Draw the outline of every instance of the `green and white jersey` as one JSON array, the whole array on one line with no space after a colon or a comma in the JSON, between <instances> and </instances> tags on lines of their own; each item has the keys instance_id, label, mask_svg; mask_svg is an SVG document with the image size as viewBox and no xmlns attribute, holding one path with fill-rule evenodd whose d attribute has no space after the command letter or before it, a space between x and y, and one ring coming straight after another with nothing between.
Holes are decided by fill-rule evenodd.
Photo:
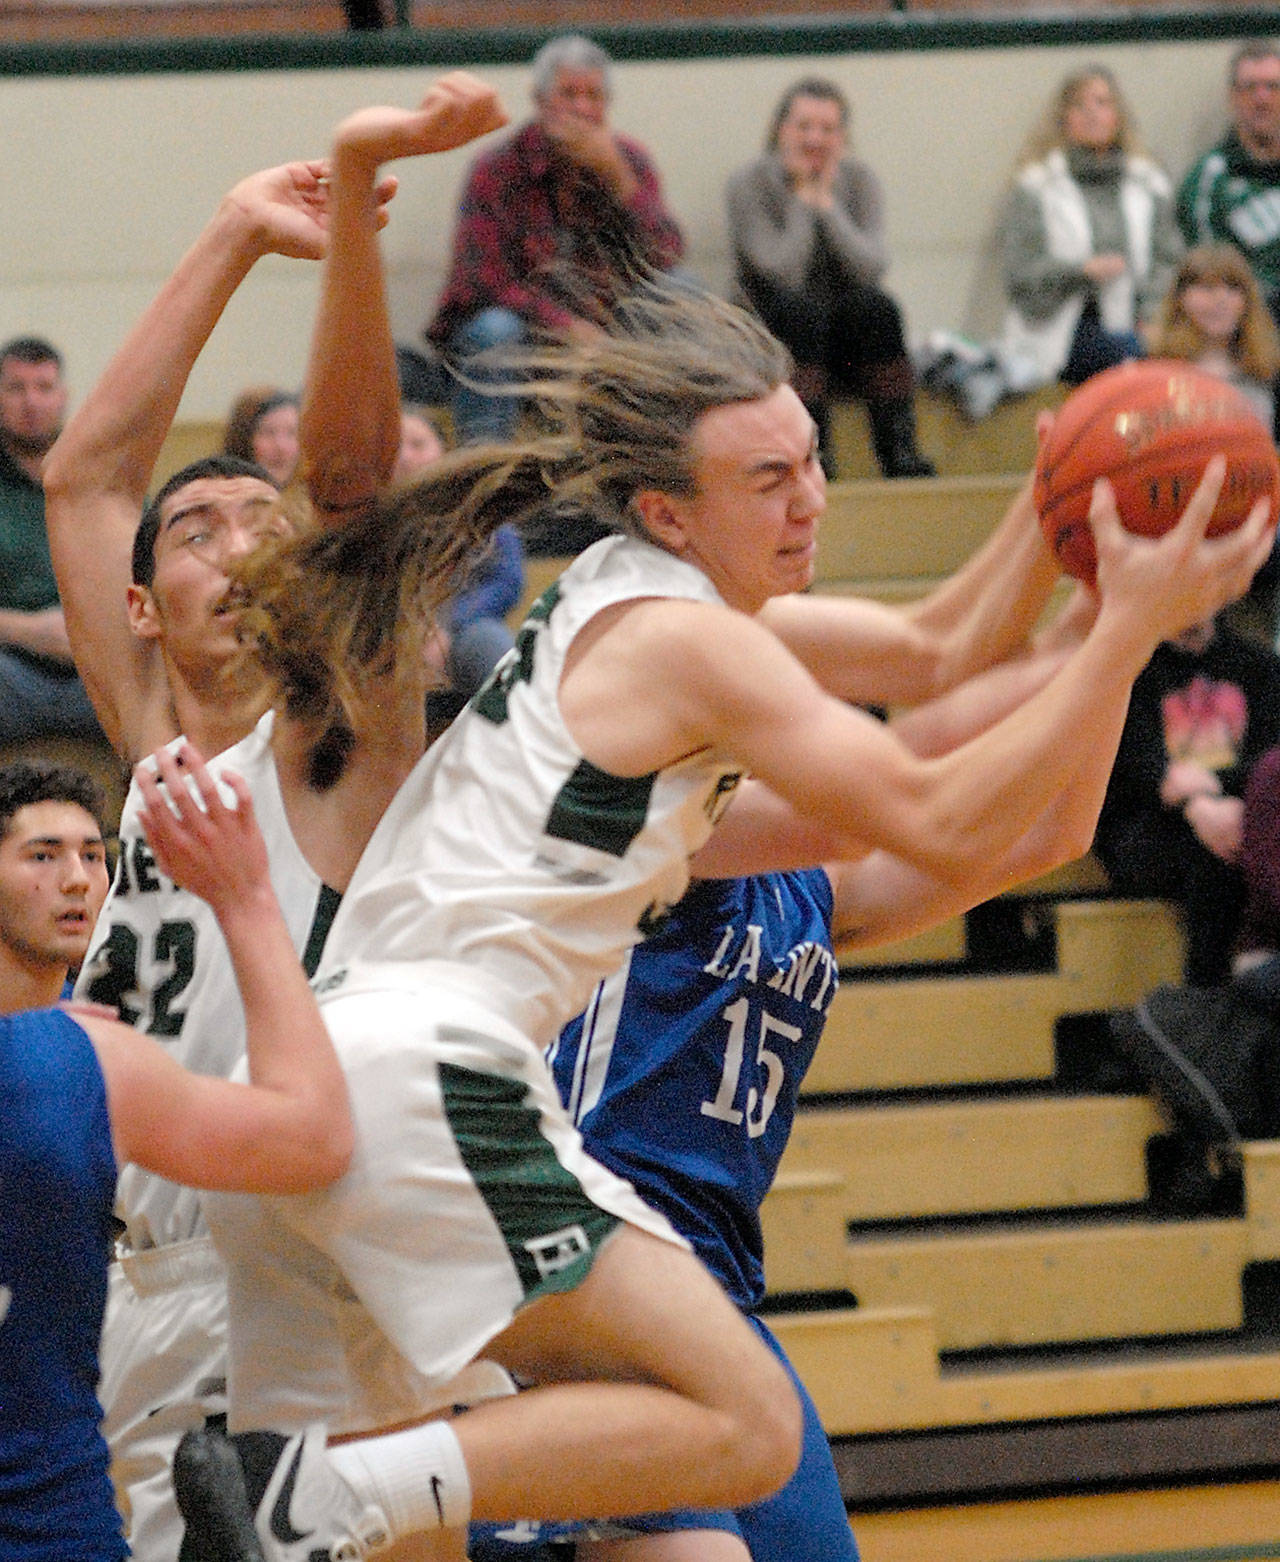
<instances>
[{"instance_id":1,"label":"green and white jersey","mask_svg":"<svg viewBox=\"0 0 1280 1562\"><path fill-rule=\"evenodd\" d=\"M1234 132L1229 132L1219 145L1201 157L1185 175L1178 193L1177 218L1188 245L1229 242L1242 251L1270 304L1280 292L1280 161L1260 164L1247 153Z\"/></svg>"},{"instance_id":2,"label":"green and white jersey","mask_svg":"<svg viewBox=\"0 0 1280 1562\"><path fill-rule=\"evenodd\" d=\"M740 775L721 759L698 755L638 778L617 777L595 767L574 743L561 715L557 696L567 652L578 632L604 608L630 599L661 597L720 603L719 595L701 571L644 541L615 535L585 550L532 608L515 645L454 724L409 776L370 840L333 925L316 985L322 994L361 986L446 985L477 999L542 1048L584 1004L597 982L616 968L623 954L679 900L688 882L687 859L705 840Z\"/></svg>"},{"instance_id":3,"label":"green and white jersey","mask_svg":"<svg viewBox=\"0 0 1280 1562\"><path fill-rule=\"evenodd\" d=\"M155 863L140 824L141 792L132 782L121 816L119 862L75 989L76 996L110 1006L123 1021L153 1037L187 1069L226 1078L244 1053L244 1011L224 938L208 903L168 878ZM268 712L249 735L208 763L213 775L232 769L245 779L267 850L271 881L297 949L313 970L337 899L306 862L290 830L270 742L272 715ZM120 1171L116 1212L125 1223L130 1246L136 1251L188 1240L205 1232L198 1193L131 1164Z\"/></svg>"}]
</instances>

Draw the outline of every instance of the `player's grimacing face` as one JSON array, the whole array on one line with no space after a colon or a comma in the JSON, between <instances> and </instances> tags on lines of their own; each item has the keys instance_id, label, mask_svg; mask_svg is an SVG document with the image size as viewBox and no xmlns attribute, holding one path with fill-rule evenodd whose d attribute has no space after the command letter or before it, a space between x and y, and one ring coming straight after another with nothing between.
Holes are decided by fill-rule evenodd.
<instances>
[{"instance_id":1,"label":"player's grimacing face","mask_svg":"<svg viewBox=\"0 0 1280 1562\"><path fill-rule=\"evenodd\" d=\"M77 965L85 954L92 928L108 889L105 847L97 821L79 804L45 799L17 809L0 844L0 942L27 962Z\"/></svg>"},{"instance_id":2,"label":"player's grimacing face","mask_svg":"<svg viewBox=\"0 0 1280 1562\"><path fill-rule=\"evenodd\" d=\"M825 508L826 482L818 458L816 432L811 417L790 385L783 385L762 399L719 407L702 416L693 433L697 493L677 504L688 545L684 556L704 570L728 605L754 614L769 598L806 588L812 581L816 559L818 522Z\"/></svg>"},{"instance_id":3,"label":"player's grimacing face","mask_svg":"<svg viewBox=\"0 0 1280 1562\"><path fill-rule=\"evenodd\" d=\"M165 500L155 542L152 593L167 642L190 641L197 648L203 640L208 650L234 631L235 604L230 595L229 567L270 537L286 534L290 525L281 510L279 493L273 485L251 475L201 478L187 484Z\"/></svg>"}]
</instances>

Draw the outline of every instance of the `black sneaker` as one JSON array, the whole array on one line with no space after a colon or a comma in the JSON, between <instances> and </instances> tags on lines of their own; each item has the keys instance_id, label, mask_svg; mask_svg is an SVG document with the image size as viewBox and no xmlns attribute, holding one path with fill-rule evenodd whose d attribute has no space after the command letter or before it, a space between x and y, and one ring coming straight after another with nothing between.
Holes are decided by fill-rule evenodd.
<instances>
[{"instance_id":1,"label":"black sneaker","mask_svg":"<svg viewBox=\"0 0 1280 1562\"><path fill-rule=\"evenodd\" d=\"M178 1507L186 1525L178 1562L265 1562L253 1523L253 1506L248 1497L244 1472L236 1449L221 1425L209 1424L186 1432L174 1455L172 1478Z\"/></svg>"},{"instance_id":2,"label":"black sneaker","mask_svg":"<svg viewBox=\"0 0 1280 1562\"><path fill-rule=\"evenodd\" d=\"M220 1552L211 1553L217 1562L362 1562L391 1543L385 1516L373 1505L364 1506L328 1459L326 1428L318 1423L292 1436L266 1431L235 1434L223 1440L233 1451L243 1476L239 1489L230 1479L205 1480L199 1472L223 1461L193 1443L185 1459L179 1501L189 1528L201 1528L204 1533L233 1536ZM254 1549L243 1549L243 1515L249 1514ZM175 1459L175 1489L179 1488L178 1463Z\"/></svg>"}]
</instances>

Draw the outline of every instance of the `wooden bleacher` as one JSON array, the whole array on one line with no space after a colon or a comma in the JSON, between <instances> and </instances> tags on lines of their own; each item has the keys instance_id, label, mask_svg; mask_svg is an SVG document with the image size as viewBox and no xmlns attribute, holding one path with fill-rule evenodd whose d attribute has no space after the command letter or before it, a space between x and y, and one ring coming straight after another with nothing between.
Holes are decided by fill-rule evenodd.
<instances>
[{"instance_id":1,"label":"wooden bleacher","mask_svg":"<svg viewBox=\"0 0 1280 1562\"><path fill-rule=\"evenodd\" d=\"M1250 1316L1249 1284L1280 1260L1280 1144L1250 1144L1241 1151L1243 1196L1240 1211L1174 1220L1148 1204L1148 1147L1166 1128L1155 1104L1142 1093L1058 1087L1054 1030L1061 1017L1129 1004L1156 983L1179 976L1183 943L1175 916L1160 903L1068 898L1051 904L1058 953L1050 971L977 972L955 965L847 972L806 1085L806 1100L763 1215L767 1282L778 1300L796 1293L827 1293L831 1305L770 1318L820 1406L852 1505L1054 1482L1042 1456L1053 1435L1072 1443L1071 1478L1199 1471L1209 1455L1202 1418L1224 1414L1269 1419L1280 1404L1280 1318ZM939 1439L957 1437L967 1450L944 1477ZM1125 1427L1122 1458L1098 1431L1110 1421Z\"/></svg>"}]
</instances>

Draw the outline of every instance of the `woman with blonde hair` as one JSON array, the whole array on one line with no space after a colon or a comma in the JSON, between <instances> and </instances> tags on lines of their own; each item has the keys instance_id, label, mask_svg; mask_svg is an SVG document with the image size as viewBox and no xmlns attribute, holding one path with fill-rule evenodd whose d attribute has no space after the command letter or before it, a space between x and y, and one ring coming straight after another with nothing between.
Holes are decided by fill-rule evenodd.
<instances>
[{"instance_id":1,"label":"woman with blonde hair","mask_svg":"<svg viewBox=\"0 0 1280 1562\"><path fill-rule=\"evenodd\" d=\"M926 386L954 395L971 420L985 416L1006 394L1030 392L1057 379L1074 386L1101 370L1144 354L1143 332L1156 313L1182 249L1174 218L1172 188L1165 174L1143 150L1131 112L1110 70L1092 63L1065 76L1024 146L998 229L999 262L1008 305L1000 336L988 346L965 344L952 333L934 333L919 369Z\"/></svg>"},{"instance_id":2,"label":"woman with blonde hair","mask_svg":"<svg viewBox=\"0 0 1280 1562\"><path fill-rule=\"evenodd\" d=\"M1027 355L1044 381L1058 378L1075 385L1104 368L1144 353L1140 331L1154 316L1182 247L1174 222L1171 186L1165 174L1141 149L1134 122L1114 77L1105 67L1089 65L1069 75L1059 87L1045 122L1028 142L1001 225L1001 265L1010 305L1005 325L1004 347Z\"/></svg>"},{"instance_id":3,"label":"woman with blonde hair","mask_svg":"<svg viewBox=\"0 0 1280 1562\"><path fill-rule=\"evenodd\" d=\"M1184 257L1169 293L1165 296L1150 346L1154 355L1188 361L1228 381L1244 394L1268 428L1274 428L1274 380L1280 368L1280 337L1248 262L1232 244L1199 245Z\"/></svg>"}]
</instances>

